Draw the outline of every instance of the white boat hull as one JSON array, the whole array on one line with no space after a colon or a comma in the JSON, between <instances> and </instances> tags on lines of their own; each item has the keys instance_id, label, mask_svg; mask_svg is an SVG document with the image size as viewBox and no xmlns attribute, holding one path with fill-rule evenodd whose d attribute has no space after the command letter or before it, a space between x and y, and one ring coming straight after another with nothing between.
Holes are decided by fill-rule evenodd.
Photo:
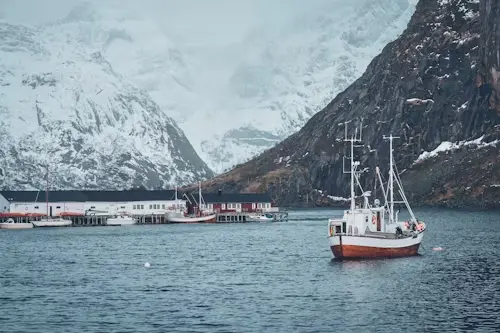
<instances>
[{"instance_id":1,"label":"white boat hull","mask_svg":"<svg viewBox=\"0 0 500 333\"><path fill-rule=\"evenodd\" d=\"M331 250L335 258L340 259L382 258L403 257L417 255L419 247L425 232L419 232L416 237L394 238L384 238L367 236L336 235L328 237Z\"/></svg>"},{"instance_id":2,"label":"white boat hull","mask_svg":"<svg viewBox=\"0 0 500 333\"><path fill-rule=\"evenodd\" d=\"M271 222L275 219L272 218L259 216L253 216L249 215L251 216L247 216L246 221L249 222Z\"/></svg>"},{"instance_id":3,"label":"white boat hull","mask_svg":"<svg viewBox=\"0 0 500 333\"><path fill-rule=\"evenodd\" d=\"M189 216L187 217L176 214L174 215L167 215L167 221L171 223L209 223L216 222L216 214L214 214L203 216L195 216L191 217Z\"/></svg>"},{"instance_id":4,"label":"white boat hull","mask_svg":"<svg viewBox=\"0 0 500 333\"><path fill-rule=\"evenodd\" d=\"M36 227L65 227L73 225L71 220L49 220L45 221L41 220L42 221L31 221L32 224Z\"/></svg>"},{"instance_id":5,"label":"white boat hull","mask_svg":"<svg viewBox=\"0 0 500 333\"><path fill-rule=\"evenodd\" d=\"M106 224L110 226L127 226L134 225L138 222L137 221L136 219L126 218L121 219L113 218L109 218L108 220L107 218Z\"/></svg>"},{"instance_id":6,"label":"white boat hull","mask_svg":"<svg viewBox=\"0 0 500 333\"><path fill-rule=\"evenodd\" d=\"M33 224L31 223L0 223L0 229L20 230L25 229L31 229L33 228Z\"/></svg>"}]
</instances>

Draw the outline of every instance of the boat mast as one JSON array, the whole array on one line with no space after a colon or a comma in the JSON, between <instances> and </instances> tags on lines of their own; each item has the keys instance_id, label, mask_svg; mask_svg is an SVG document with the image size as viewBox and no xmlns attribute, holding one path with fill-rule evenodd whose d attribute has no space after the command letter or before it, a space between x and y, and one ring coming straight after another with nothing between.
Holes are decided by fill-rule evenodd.
<instances>
[{"instance_id":1,"label":"boat mast","mask_svg":"<svg viewBox=\"0 0 500 333\"><path fill-rule=\"evenodd\" d=\"M49 166L47 163L46 168L46 212L47 218L49 215L49 203L48 198L49 192L48 194L49 186Z\"/></svg>"},{"instance_id":2,"label":"boat mast","mask_svg":"<svg viewBox=\"0 0 500 333\"><path fill-rule=\"evenodd\" d=\"M393 154L393 140L398 138L400 137L394 137L391 133L388 137L384 135L383 139L389 140L390 149L389 147L390 157L389 170L389 181L388 188L389 186L390 202L389 200L390 207L389 223L394 223L394 191L393 187L394 185Z\"/></svg>"},{"instance_id":3,"label":"boat mast","mask_svg":"<svg viewBox=\"0 0 500 333\"><path fill-rule=\"evenodd\" d=\"M355 166L354 161L354 138L352 135L351 137L350 143L351 147L351 185L350 183L351 191L351 210L352 212L355 208L355 197L354 178L354 170Z\"/></svg>"},{"instance_id":4,"label":"boat mast","mask_svg":"<svg viewBox=\"0 0 500 333\"><path fill-rule=\"evenodd\" d=\"M176 185L175 190L175 211L179 210L178 209L178 190Z\"/></svg>"},{"instance_id":5,"label":"boat mast","mask_svg":"<svg viewBox=\"0 0 500 333\"><path fill-rule=\"evenodd\" d=\"M355 173L356 168L360 163L354 161L354 142L361 142L361 129L359 139L357 136L357 127L355 134L350 136L352 137L349 140L348 137L347 125L350 121L347 122L344 122L345 128L345 137L344 142L350 142L350 156L351 166L349 172L344 171L344 173L351 173L350 189L351 195L351 206L350 208L352 212L355 208L355 177L356 177ZM361 126L362 129L362 123Z\"/></svg>"},{"instance_id":6,"label":"boat mast","mask_svg":"<svg viewBox=\"0 0 500 333\"><path fill-rule=\"evenodd\" d=\"M199 182L199 194L198 192L199 196L198 205L198 210L201 211L202 200L201 187L201 182Z\"/></svg>"}]
</instances>

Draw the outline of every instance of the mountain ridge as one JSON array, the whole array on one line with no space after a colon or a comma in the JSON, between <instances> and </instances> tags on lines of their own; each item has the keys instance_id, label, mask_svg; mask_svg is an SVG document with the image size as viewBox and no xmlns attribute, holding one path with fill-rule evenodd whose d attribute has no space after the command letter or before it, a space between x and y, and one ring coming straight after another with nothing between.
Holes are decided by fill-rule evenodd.
<instances>
[{"instance_id":1,"label":"mountain ridge","mask_svg":"<svg viewBox=\"0 0 500 333\"><path fill-rule=\"evenodd\" d=\"M145 91L138 89L121 78L99 51L91 50L75 41L63 39L48 30L5 23L0 23L0 116L0 187L10 189L36 189L45 187L45 166L50 165L52 185L61 189L118 189L142 185L148 187L170 187L176 184L184 184L212 176L212 172L198 156L182 131L171 118L166 117Z\"/></svg>"}]
</instances>

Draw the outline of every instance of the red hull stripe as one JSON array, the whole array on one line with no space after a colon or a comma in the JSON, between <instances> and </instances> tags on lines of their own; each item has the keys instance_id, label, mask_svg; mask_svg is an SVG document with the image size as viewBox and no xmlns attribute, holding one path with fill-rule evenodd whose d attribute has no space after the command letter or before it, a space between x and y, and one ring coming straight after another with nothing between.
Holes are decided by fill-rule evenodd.
<instances>
[{"instance_id":1,"label":"red hull stripe","mask_svg":"<svg viewBox=\"0 0 500 333\"><path fill-rule=\"evenodd\" d=\"M341 245L331 246L331 250L336 258L350 258L354 259L359 258L383 258L400 257L413 256L418 254L419 244L416 244L411 246L400 248L385 248L371 247L351 245Z\"/></svg>"}]
</instances>

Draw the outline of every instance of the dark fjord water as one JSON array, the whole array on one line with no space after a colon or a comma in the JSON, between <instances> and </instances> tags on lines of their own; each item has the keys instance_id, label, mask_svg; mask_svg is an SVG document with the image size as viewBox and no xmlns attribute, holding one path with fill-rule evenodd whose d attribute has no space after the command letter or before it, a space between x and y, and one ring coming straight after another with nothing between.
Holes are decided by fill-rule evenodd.
<instances>
[{"instance_id":1,"label":"dark fjord water","mask_svg":"<svg viewBox=\"0 0 500 333\"><path fill-rule=\"evenodd\" d=\"M500 332L500 266L498 262L500 251L500 214L429 210L418 211L419 218L427 222L428 230L419 257L389 260L332 262L327 240L326 218L341 212L317 210L290 213L290 222L263 224L194 225L176 225L43 229L12 231L0 230L0 332L345 332L457 332L471 330L478 332ZM434 246L444 247L442 252L431 251ZM143 266L145 262L152 264L148 269Z\"/></svg>"}]
</instances>

